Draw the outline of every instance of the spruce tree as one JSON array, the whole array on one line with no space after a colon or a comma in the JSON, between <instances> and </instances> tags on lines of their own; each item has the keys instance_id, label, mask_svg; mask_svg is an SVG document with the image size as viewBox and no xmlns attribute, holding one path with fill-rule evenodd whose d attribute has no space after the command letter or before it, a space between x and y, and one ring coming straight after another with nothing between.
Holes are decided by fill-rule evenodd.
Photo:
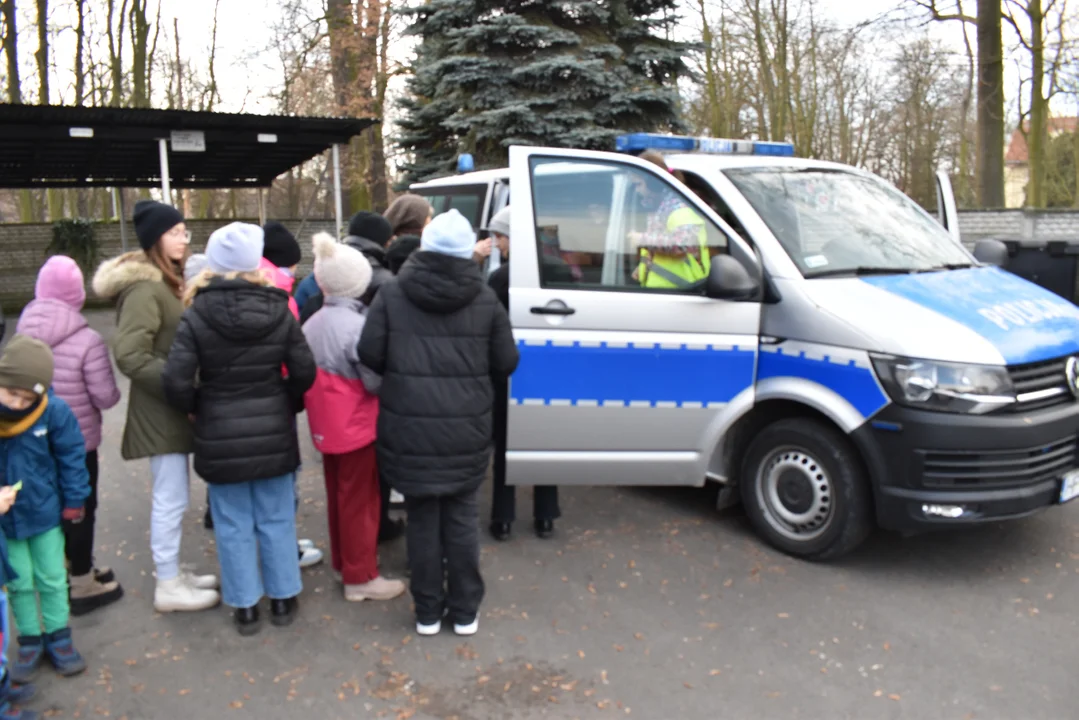
<instances>
[{"instance_id":1,"label":"spruce tree","mask_svg":"<svg viewBox=\"0 0 1079 720\"><path fill-rule=\"evenodd\" d=\"M409 32L420 38L402 121L399 144L414 160L404 167L407 183L453 173L458 153L472 152L478 169L505 166L507 147L516 144L612 150L618 133L640 131L679 131L677 80L689 72L683 59L690 46L667 38L675 21L676 0L433 0L407 12L413 18Z\"/></svg>"}]
</instances>

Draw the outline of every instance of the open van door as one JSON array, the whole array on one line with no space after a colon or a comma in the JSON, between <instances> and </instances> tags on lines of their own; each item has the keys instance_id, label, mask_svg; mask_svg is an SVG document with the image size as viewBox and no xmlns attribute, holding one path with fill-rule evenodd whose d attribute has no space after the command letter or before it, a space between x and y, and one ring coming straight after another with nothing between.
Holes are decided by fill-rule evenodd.
<instances>
[{"instance_id":1,"label":"open van door","mask_svg":"<svg viewBox=\"0 0 1079 720\"><path fill-rule=\"evenodd\" d=\"M668 173L639 158L593 151L531 147L509 148L512 195L509 311L521 359L509 385L507 479L510 485L702 485L715 443L715 428L752 406L761 309L759 299L712 299L694 284L659 286L641 259L640 240L659 214L679 207L682 221L698 228L700 249L686 254L686 263L699 263L706 269L735 259L758 279L762 273L752 249L698 197Z\"/></svg>"},{"instance_id":2,"label":"open van door","mask_svg":"<svg viewBox=\"0 0 1079 720\"><path fill-rule=\"evenodd\" d=\"M937 207L938 219L956 242L961 244L957 207L951 182L948 173L942 169L936 173Z\"/></svg>"}]
</instances>

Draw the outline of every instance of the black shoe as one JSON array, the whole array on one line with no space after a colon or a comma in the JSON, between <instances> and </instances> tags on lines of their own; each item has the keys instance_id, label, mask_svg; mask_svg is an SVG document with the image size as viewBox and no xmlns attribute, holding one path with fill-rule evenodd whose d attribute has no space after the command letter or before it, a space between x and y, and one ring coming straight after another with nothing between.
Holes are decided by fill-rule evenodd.
<instances>
[{"instance_id":1,"label":"black shoe","mask_svg":"<svg viewBox=\"0 0 1079 720\"><path fill-rule=\"evenodd\" d=\"M512 524L508 522L492 522L489 527L490 533L495 540L502 542L508 540L511 534Z\"/></svg>"},{"instance_id":2,"label":"black shoe","mask_svg":"<svg viewBox=\"0 0 1079 720\"><path fill-rule=\"evenodd\" d=\"M547 519L536 519L534 525L537 537L544 539L550 538L554 532L554 527L553 520Z\"/></svg>"},{"instance_id":3,"label":"black shoe","mask_svg":"<svg viewBox=\"0 0 1079 720\"><path fill-rule=\"evenodd\" d=\"M401 520L384 519L380 524L378 539L378 543L381 544L392 542L400 538L405 533L405 523Z\"/></svg>"},{"instance_id":4,"label":"black shoe","mask_svg":"<svg viewBox=\"0 0 1079 720\"><path fill-rule=\"evenodd\" d=\"M298 602L296 597L285 599L271 599L271 621L274 626L283 627L290 625L296 618L298 607Z\"/></svg>"},{"instance_id":5,"label":"black shoe","mask_svg":"<svg viewBox=\"0 0 1079 720\"><path fill-rule=\"evenodd\" d=\"M203 524L205 529L210 530L214 529L214 524L211 511L208 506L204 515Z\"/></svg>"},{"instance_id":6,"label":"black shoe","mask_svg":"<svg viewBox=\"0 0 1079 720\"><path fill-rule=\"evenodd\" d=\"M245 636L252 636L259 632L261 625L259 610L257 605L246 608L237 608L234 612L234 620L236 628L240 635Z\"/></svg>"}]
</instances>

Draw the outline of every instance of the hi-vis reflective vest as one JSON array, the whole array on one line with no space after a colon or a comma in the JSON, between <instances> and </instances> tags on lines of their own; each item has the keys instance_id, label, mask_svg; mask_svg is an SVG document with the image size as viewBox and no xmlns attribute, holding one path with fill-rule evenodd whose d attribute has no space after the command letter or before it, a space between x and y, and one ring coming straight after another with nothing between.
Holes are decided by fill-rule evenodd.
<instances>
[{"instance_id":1,"label":"hi-vis reflective vest","mask_svg":"<svg viewBox=\"0 0 1079 720\"><path fill-rule=\"evenodd\" d=\"M642 287L662 289L676 289L688 287L705 279L710 272L710 255L707 245L707 235L704 219L690 207L678 203L678 207L667 214L666 223L658 228L649 230L642 242L637 276ZM665 236L662 243L655 242L655 238L649 239L648 235L655 235L657 230ZM658 216L668 209L661 206Z\"/></svg>"}]
</instances>

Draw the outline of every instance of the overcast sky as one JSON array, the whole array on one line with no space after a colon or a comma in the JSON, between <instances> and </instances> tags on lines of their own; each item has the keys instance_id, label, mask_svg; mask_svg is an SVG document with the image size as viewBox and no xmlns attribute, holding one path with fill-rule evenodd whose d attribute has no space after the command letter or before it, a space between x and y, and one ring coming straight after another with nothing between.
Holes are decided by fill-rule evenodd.
<instances>
[{"instance_id":1,"label":"overcast sky","mask_svg":"<svg viewBox=\"0 0 1079 720\"><path fill-rule=\"evenodd\" d=\"M219 9L218 56L216 67L222 101L218 110L270 113L276 109L271 94L281 83L281 73L272 52L266 52L272 43L272 27L278 17L274 1L266 2L261 9L243 0L221 0ZM171 31L173 19L178 20L182 40L181 51L186 61L205 65L204 59L210 47L215 0L161 0L161 22ZM876 17L895 9L903 0L819 0L819 7L839 23L850 24ZM66 69L73 66L74 34L67 30L53 40L53 61L61 71L53 84L53 102L72 100L70 87L72 80ZM24 59L24 84L33 88L34 71L32 53L36 46L31 19L34 4L26 0L20 0L19 7L24 17L21 29L21 54ZM53 28L74 25L70 3L66 0L54 0L51 4L51 23ZM954 25L938 26L931 28L933 35L961 48L961 39ZM398 44L406 49L401 60L407 60L409 44ZM693 16L687 12L687 22L692 24ZM99 7L105 3L94 0L93 4ZM688 27L684 30L689 36L693 31Z\"/></svg>"}]
</instances>

